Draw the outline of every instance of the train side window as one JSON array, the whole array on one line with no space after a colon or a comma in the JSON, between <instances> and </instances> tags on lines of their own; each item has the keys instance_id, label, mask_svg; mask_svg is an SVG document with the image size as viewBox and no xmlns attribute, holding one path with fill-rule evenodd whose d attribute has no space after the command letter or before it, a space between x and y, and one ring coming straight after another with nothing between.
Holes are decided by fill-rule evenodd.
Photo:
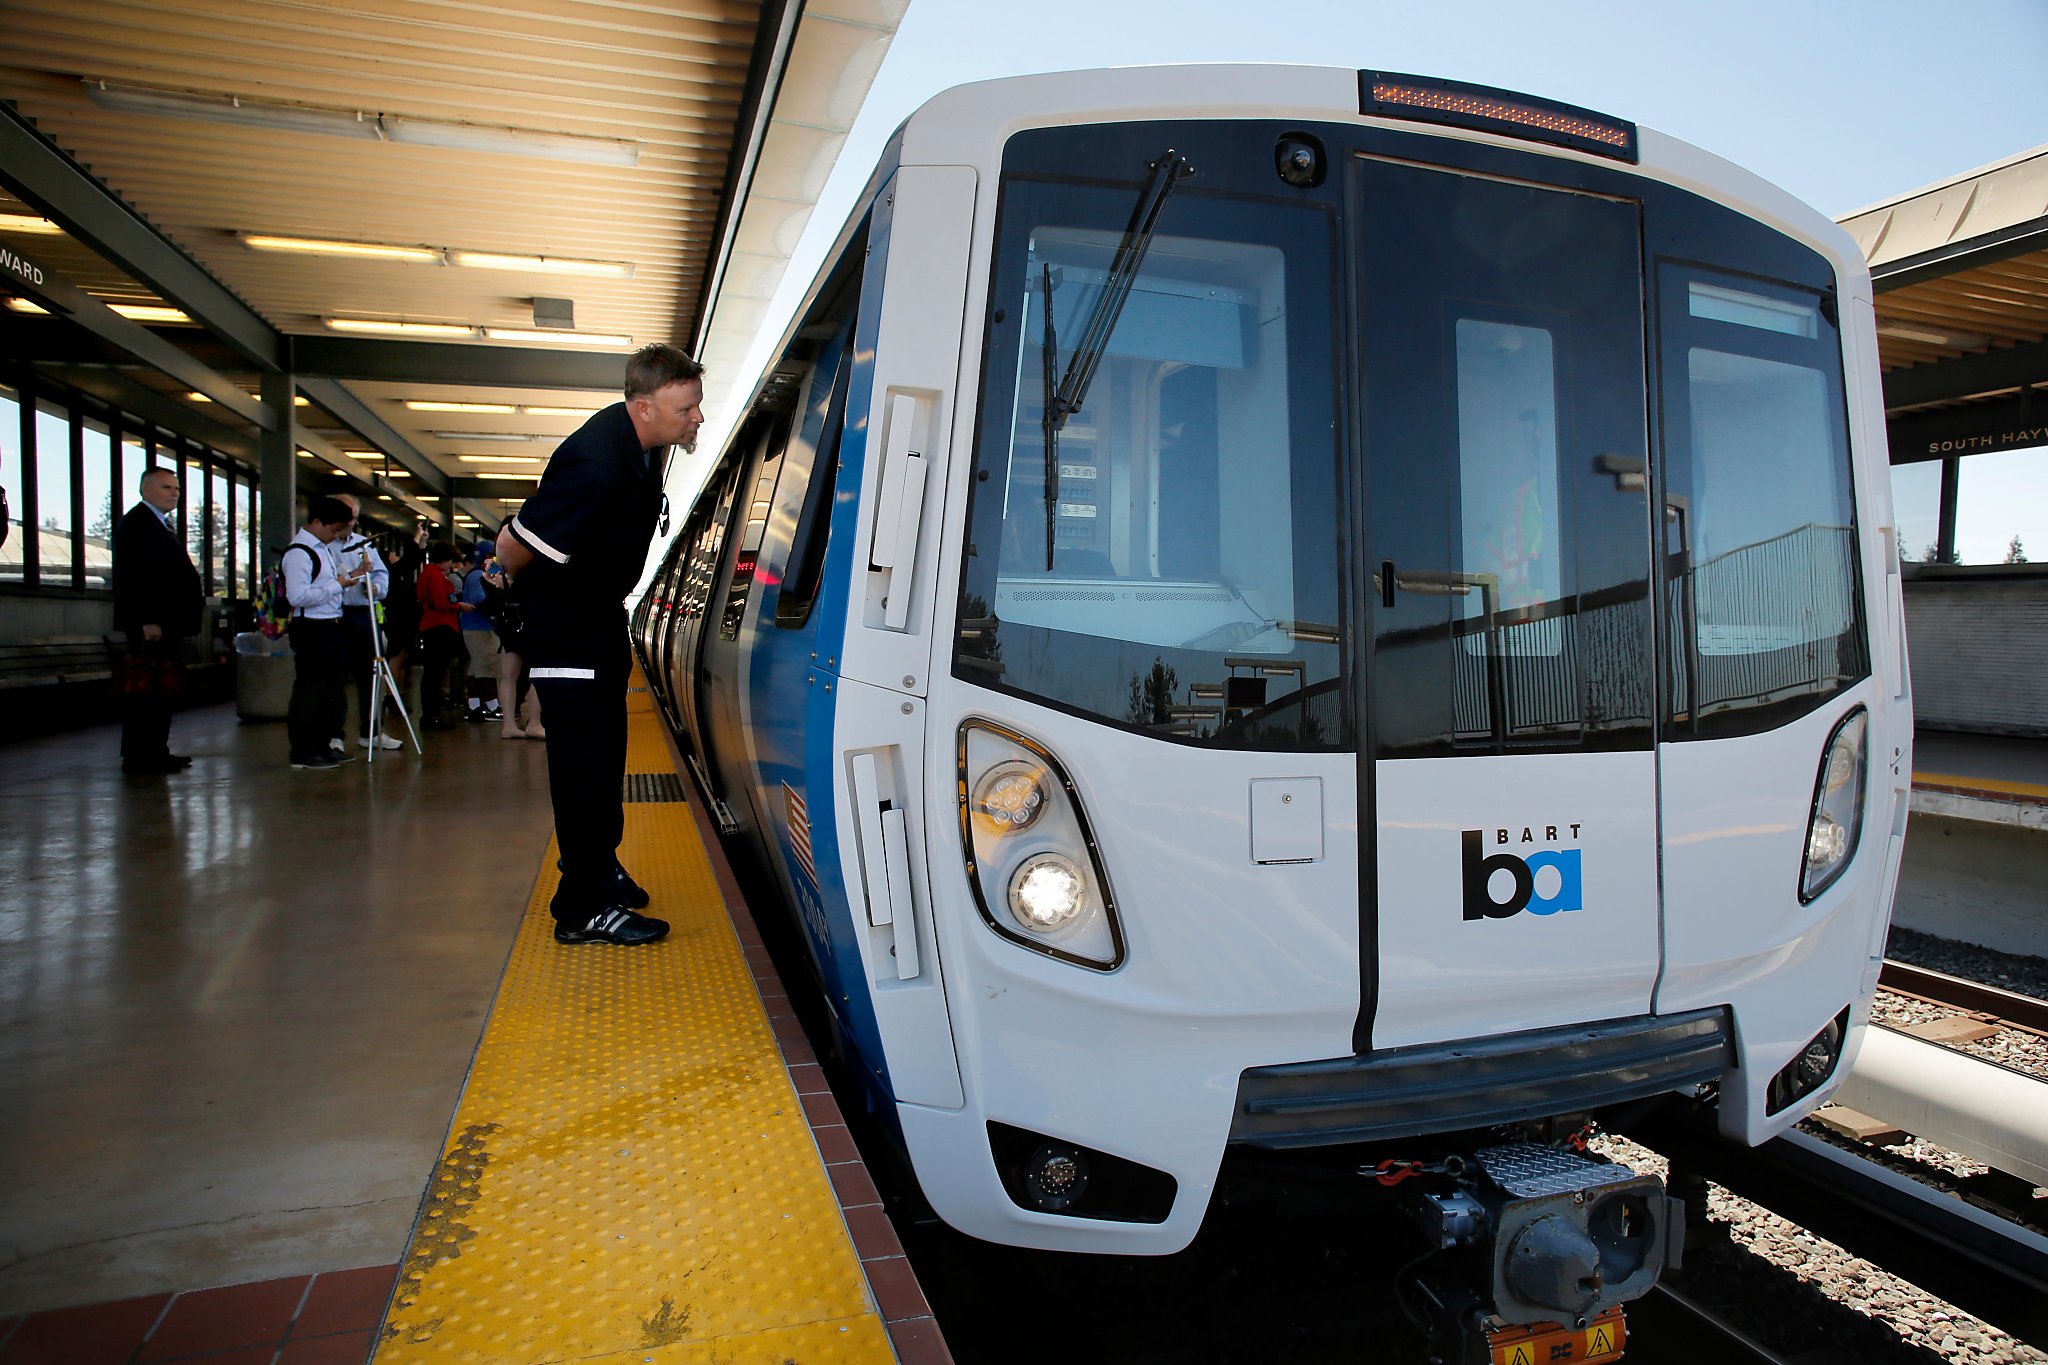
<instances>
[{"instance_id":1,"label":"train side window","mask_svg":"<svg viewBox=\"0 0 2048 1365\"><path fill-rule=\"evenodd\" d=\"M822 425L814 435L806 433L815 451L775 610L775 624L783 629L798 629L809 621L820 587L848 393L854 363L851 343L852 319L848 318L826 355L837 355L822 411Z\"/></svg>"},{"instance_id":2,"label":"train side window","mask_svg":"<svg viewBox=\"0 0 2048 1365\"><path fill-rule=\"evenodd\" d=\"M1667 739L1709 738L1760 732L1787 723L1868 674L1869 656L1862 610L1839 338L1824 297L1808 290L1668 264L1660 272L1667 471L1662 537L1671 650Z\"/></svg>"},{"instance_id":3,"label":"train side window","mask_svg":"<svg viewBox=\"0 0 2048 1365\"><path fill-rule=\"evenodd\" d=\"M1310 203L1225 196L1192 181L1171 196L1082 404L1058 433L1048 481L1044 372L1064 372L1107 283L1137 188L1014 177L1005 181L954 666L956 676L1163 737L1230 748L1327 749L1350 743L1350 717L1343 688L1342 505L1335 406L1334 228L1325 210Z\"/></svg>"}]
</instances>

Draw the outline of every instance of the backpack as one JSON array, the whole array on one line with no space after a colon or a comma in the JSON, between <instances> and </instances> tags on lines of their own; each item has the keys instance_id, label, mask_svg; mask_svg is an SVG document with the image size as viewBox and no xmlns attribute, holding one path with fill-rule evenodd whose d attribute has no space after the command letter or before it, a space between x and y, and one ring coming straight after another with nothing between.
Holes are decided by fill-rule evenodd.
<instances>
[{"instance_id":1,"label":"backpack","mask_svg":"<svg viewBox=\"0 0 2048 1365\"><path fill-rule=\"evenodd\" d=\"M283 559L295 549L306 553L313 562L313 576L316 580L320 571L320 559L309 546L294 542L286 547L263 577L258 592L256 602L258 629L267 638L274 639L285 633L293 613L286 586L283 570Z\"/></svg>"}]
</instances>

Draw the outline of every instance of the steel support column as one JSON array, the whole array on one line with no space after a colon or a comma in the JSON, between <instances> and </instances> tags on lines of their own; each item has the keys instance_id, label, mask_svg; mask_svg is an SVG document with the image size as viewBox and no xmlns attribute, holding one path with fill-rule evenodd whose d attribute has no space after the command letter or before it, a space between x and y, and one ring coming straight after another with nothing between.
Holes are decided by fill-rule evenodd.
<instances>
[{"instance_id":1,"label":"steel support column","mask_svg":"<svg viewBox=\"0 0 2048 1365\"><path fill-rule=\"evenodd\" d=\"M295 388L289 368L263 372L260 382L260 397L267 408L284 416L276 428L261 432L259 440L262 501L260 546L266 570L272 557L281 552L298 531L297 464L292 417Z\"/></svg>"}]
</instances>

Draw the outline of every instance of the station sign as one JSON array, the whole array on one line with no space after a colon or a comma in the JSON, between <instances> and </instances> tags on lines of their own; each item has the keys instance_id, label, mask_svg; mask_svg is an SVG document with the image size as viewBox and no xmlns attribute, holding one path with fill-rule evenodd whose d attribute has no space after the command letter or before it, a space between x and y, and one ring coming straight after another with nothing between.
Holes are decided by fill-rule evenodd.
<instances>
[{"instance_id":1,"label":"station sign","mask_svg":"<svg viewBox=\"0 0 2048 1365\"><path fill-rule=\"evenodd\" d=\"M1933 412L1903 414L1888 420L1889 461L1894 465L2048 446L2048 388L2035 388L2030 403L2025 394Z\"/></svg>"}]
</instances>

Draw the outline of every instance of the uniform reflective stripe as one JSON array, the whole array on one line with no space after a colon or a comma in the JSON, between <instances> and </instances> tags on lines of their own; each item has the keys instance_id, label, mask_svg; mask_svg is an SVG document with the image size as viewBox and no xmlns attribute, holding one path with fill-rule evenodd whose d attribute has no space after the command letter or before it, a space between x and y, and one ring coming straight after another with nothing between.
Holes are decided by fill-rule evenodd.
<instances>
[{"instance_id":1,"label":"uniform reflective stripe","mask_svg":"<svg viewBox=\"0 0 2048 1365\"><path fill-rule=\"evenodd\" d=\"M553 667L537 667L530 670L529 677L537 679L568 679L591 680L596 677L596 670L591 668Z\"/></svg>"},{"instance_id":2,"label":"uniform reflective stripe","mask_svg":"<svg viewBox=\"0 0 2048 1365\"><path fill-rule=\"evenodd\" d=\"M535 550L559 564L566 564L569 560L570 556L548 544L515 516L511 524L516 536Z\"/></svg>"}]
</instances>

